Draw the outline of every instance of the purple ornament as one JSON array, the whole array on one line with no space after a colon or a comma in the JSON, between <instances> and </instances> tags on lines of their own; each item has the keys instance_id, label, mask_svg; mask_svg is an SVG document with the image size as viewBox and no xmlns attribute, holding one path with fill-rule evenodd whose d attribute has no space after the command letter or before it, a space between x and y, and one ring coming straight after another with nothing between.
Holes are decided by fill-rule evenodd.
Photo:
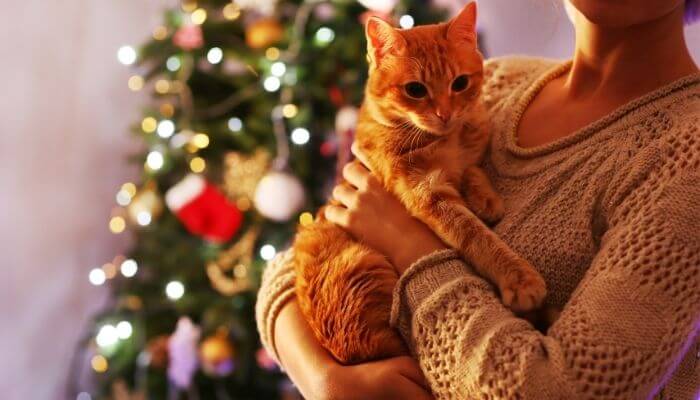
<instances>
[{"instance_id":1,"label":"purple ornament","mask_svg":"<svg viewBox=\"0 0 700 400\"><path fill-rule=\"evenodd\" d=\"M170 380L179 388L184 389L189 387L198 365L197 345L201 334L200 328L196 325L187 317L181 317L178 321L175 332L170 337L168 341L168 350L170 359L167 372Z\"/></svg>"}]
</instances>

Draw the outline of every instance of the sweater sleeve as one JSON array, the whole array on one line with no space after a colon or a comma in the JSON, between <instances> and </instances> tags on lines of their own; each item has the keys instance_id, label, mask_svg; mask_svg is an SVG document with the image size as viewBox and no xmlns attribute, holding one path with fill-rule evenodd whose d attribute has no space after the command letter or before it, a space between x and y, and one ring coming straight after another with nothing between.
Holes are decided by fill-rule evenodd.
<instances>
[{"instance_id":1,"label":"sweater sleeve","mask_svg":"<svg viewBox=\"0 0 700 400\"><path fill-rule=\"evenodd\" d=\"M700 152L694 147L695 156L688 157L689 153L670 155L674 167L657 169L618 204L592 264L557 320L544 335L526 321L515 316L502 305L490 284L470 272L454 251L442 251L421 259L402 276L395 290L392 320L412 348L437 398L478 399L648 399L659 390L697 336L700 323L700 178L697 156Z\"/></svg>"},{"instance_id":2,"label":"sweater sleeve","mask_svg":"<svg viewBox=\"0 0 700 400\"><path fill-rule=\"evenodd\" d=\"M261 284L258 294L256 305L256 320L260 338L263 346L279 365L279 356L274 341L274 329L276 319L283 306L295 298L295 273L294 268L291 262L292 258L292 251L288 250L279 254L269 262L263 273Z\"/></svg>"}]
</instances>

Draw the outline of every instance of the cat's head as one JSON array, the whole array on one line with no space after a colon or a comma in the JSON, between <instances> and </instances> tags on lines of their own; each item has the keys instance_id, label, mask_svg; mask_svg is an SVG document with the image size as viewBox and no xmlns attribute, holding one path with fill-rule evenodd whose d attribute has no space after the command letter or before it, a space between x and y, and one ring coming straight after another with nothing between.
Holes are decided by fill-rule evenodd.
<instances>
[{"instance_id":1,"label":"cat's head","mask_svg":"<svg viewBox=\"0 0 700 400\"><path fill-rule=\"evenodd\" d=\"M377 17L370 18L366 25L370 70L366 93L366 103L372 116L384 125L417 127L434 134L444 133L468 121L471 106L477 99L480 93L482 77L483 59L477 48L476 29L476 4L472 2L466 5L462 11L449 22L433 25L419 26L408 30L397 29Z\"/></svg>"}]
</instances>

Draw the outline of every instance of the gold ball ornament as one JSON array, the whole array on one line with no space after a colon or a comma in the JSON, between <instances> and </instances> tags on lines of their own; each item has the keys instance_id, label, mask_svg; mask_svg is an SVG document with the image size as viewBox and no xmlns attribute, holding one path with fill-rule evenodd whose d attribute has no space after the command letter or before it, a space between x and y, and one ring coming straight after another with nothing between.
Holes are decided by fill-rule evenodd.
<instances>
[{"instance_id":1,"label":"gold ball ornament","mask_svg":"<svg viewBox=\"0 0 700 400\"><path fill-rule=\"evenodd\" d=\"M134 223L141 225L146 225L160 216L163 210L163 202L162 198L158 192L155 182L152 181L147 183L138 191L129 204L127 209L130 220Z\"/></svg>"},{"instance_id":2,"label":"gold ball ornament","mask_svg":"<svg viewBox=\"0 0 700 400\"><path fill-rule=\"evenodd\" d=\"M235 354L234 347L228 339L226 332L222 330L204 340L201 344L199 350L199 355L203 370L208 374L216 376L223 376L227 375L233 371L234 365L233 358Z\"/></svg>"},{"instance_id":3,"label":"gold ball ornament","mask_svg":"<svg viewBox=\"0 0 700 400\"><path fill-rule=\"evenodd\" d=\"M281 24L274 18L262 18L252 23L246 28L245 37L247 45L252 48L257 49L265 48L270 46L281 40L284 34L284 30Z\"/></svg>"}]
</instances>

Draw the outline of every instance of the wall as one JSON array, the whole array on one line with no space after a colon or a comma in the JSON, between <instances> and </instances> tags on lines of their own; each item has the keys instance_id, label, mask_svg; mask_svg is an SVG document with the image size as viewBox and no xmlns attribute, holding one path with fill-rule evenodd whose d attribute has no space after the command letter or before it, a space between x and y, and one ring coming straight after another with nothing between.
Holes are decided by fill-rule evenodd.
<instances>
[{"instance_id":1,"label":"wall","mask_svg":"<svg viewBox=\"0 0 700 400\"><path fill-rule=\"evenodd\" d=\"M116 62L116 49L124 43L140 43L159 21L159 11L166 2L151 0L88 0L52 1L26 0L3 3L3 23L0 27L2 94L0 98L0 188L0 241L2 248L3 279L0 285L0 353L5 358L0 368L0 392L5 399L64 399L61 385L67 373L68 361L89 315L105 301L105 289L91 287L87 281L87 271L111 259L127 243L107 231L107 222L117 187L128 178L137 176L137 171L125 163L125 157L136 146L128 134L128 125L135 120L145 99L128 91L125 84L129 71ZM572 44L572 33L562 9L553 1L480 0L480 16L491 55L526 53L562 58L569 54ZM700 24L688 32L696 59L700 59Z\"/></svg>"}]
</instances>

